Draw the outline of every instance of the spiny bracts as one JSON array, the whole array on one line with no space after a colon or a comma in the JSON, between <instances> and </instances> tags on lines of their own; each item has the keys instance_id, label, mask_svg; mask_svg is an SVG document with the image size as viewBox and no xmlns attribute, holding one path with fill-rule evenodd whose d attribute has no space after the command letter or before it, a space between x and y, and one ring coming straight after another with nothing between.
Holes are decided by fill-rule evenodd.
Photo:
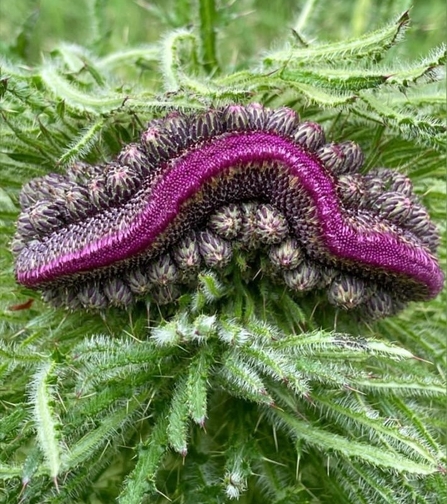
<instances>
[{"instance_id":1,"label":"spiny bracts","mask_svg":"<svg viewBox=\"0 0 447 504\"><path fill-rule=\"evenodd\" d=\"M345 309L357 308L373 317L392 314L410 301L433 298L442 290L444 278L435 255L439 239L436 228L412 191L411 181L403 174L382 168L362 174L363 153L355 142L326 143L321 125L300 121L295 111L288 108L269 109L255 103L247 106L231 105L194 115L172 112L167 117L150 122L139 143L127 145L113 162L98 166L76 163L63 174L51 174L32 180L23 187L20 197L21 213L12 247L16 260L15 274L19 283L42 291L46 300L71 308L103 309L110 305L127 306L140 296L149 296L158 303L170 303L188 287L202 268L212 268L229 275L234 249L268 258L266 272L295 291L326 289L330 303Z\"/></svg>"}]
</instances>

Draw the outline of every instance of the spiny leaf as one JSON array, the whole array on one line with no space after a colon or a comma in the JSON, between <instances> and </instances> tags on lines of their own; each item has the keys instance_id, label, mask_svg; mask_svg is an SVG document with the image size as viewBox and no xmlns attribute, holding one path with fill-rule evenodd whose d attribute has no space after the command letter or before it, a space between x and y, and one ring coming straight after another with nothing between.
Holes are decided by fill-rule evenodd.
<instances>
[{"instance_id":1,"label":"spiny leaf","mask_svg":"<svg viewBox=\"0 0 447 504\"><path fill-rule=\"evenodd\" d=\"M159 47L155 45L140 45L142 46L128 48L110 53L105 56L98 61L98 66L101 68L113 69L122 65L126 65L133 64L138 61L153 62L157 61L159 56Z\"/></svg>"},{"instance_id":2,"label":"spiny leaf","mask_svg":"<svg viewBox=\"0 0 447 504\"><path fill-rule=\"evenodd\" d=\"M297 419L285 411L275 410L271 414L273 419L276 417L281 424L298 440L303 441L307 444L315 446L327 453L328 450L332 450L345 457L352 459L357 459L369 464L394 470L423 475L434 474L437 470L437 465L431 461L422 462L418 462L408 457L397 454L394 450L390 450L382 446L380 450L366 443L356 441L334 433L330 433L316 426Z\"/></svg>"},{"instance_id":3,"label":"spiny leaf","mask_svg":"<svg viewBox=\"0 0 447 504\"><path fill-rule=\"evenodd\" d=\"M361 89L372 88L376 88L385 83L389 77L378 71L374 72L346 69L329 69L325 68L309 69L298 69L286 69L280 72L281 78L287 82L293 82L299 85L303 84L341 91L349 91L354 92Z\"/></svg>"},{"instance_id":4,"label":"spiny leaf","mask_svg":"<svg viewBox=\"0 0 447 504\"><path fill-rule=\"evenodd\" d=\"M94 145L104 125L103 118L97 121L90 127L80 134L73 145L67 150L64 153L59 159L59 164L64 164L68 162L72 162L88 154L90 150Z\"/></svg>"},{"instance_id":5,"label":"spiny leaf","mask_svg":"<svg viewBox=\"0 0 447 504\"><path fill-rule=\"evenodd\" d=\"M172 399L170 407L167 432L168 441L172 448L184 457L187 455L187 439L189 422L188 421L188 412L189 408L188 393L188 384L186 380L180 380L175 389Z\"/></svg>"},{"instance_id":6,"label":"spiny leaf","mask_svg":"<svg viewBox=\"0 0 447 504\"><path fill-rule=\"evenodd\" d=\"M264 65L270 66L291 61L299 61L302 65L306 62L343 60L354 60L366 57L377 60L381 58L387 50L399 41L408 26L409 20L408 12L404 12L395 22L385 27L367 34L360 37L329 44L320 44L304 48L299 47L273 52L269 52L264 58Z\"/></svg>"},{"instance_id":7,"label":"spiny leaf","mask_svg":"<svg viewBox=\"0 0 447 504\"><path fill-rule=\"evenodd\" d=\"M223 363L220 376L228 386L229 392L246 400L254 402L271 406L275 403L267 390L265 385L259 375L248 363L243 360L235 353L231 352L227 352L223 359Z\"/></svg>"},{"instance_id":8,"label":"spiny leaf","mask_svg":"<svg viewBox=\"0 0 447 504\"><path fill-rule=\"evenodd\" d=\"M85 110L95 115L113 110L117 108L123 104L126 98L125 93L119 94L105 91L104 89L98 89L94 92L88 93L69 83L61 74L60 70L54 66L44 66L40 73L43 82L52 92L57 99L62 100L69 106L81 112Z\"/></svg>"},{"instance_id":9,"label":"spiny leaf","mask_svg":"<svg viewBox=\"0 0 447 504\"><path fill-rule=\"evenodd\" d=\"M135 468L131 471L126 480L123 490L118 499L119 504L141 504L144 495L156 492L156 488L155 484L156 476L168 443L167 432L167 414L161 414L157 423L152 429L149 437L138 445L138 459Z\"/></svg>"},{"instance_id":10,"label":"spiny leaf","mask_svg":"<svg viewBox=\"0 0 447 504\"><path fill-rule=\"evenodd\" d=\"M144 399L144 394L131 399L125 404L123 404L101 421L100 425L95 429L89 431L80 439L70 446L68 451L63 454L61 461L64 471L72 469L90 458L93 452L102 448L109 438L115 435L117 431L130 422L134 415L142 405L140 401Z\"/></svg>"},{"instance_id":11,"label":"spiny leaf","mask_svg":"<svg viewBox=\"0 0 447 504\"><path fill-rule=\"evenodd\" d=\"M440 121L426 117L416 117L412 114L397 110L383 98L380 100L366 92L361 92L360 97L374 113L372 117L376 117L391 127L398 130L403 136L440 150L444 150L447 143L445 132L445 125ZM372 118L368 112L362 112L359 108L355 108L354 111L361 116Z\"/></svg>"},{"instance_id":12,"label":"spiny leaf","mask_svg":"<svg viewBox=\"0 0 447 504\"><path fill-rule=\"evenodd\" d=\"M183 29L179 29L166 36L163 42L160 55L161 61L161 67L164 75L166 91L177 91L184 82L192 82L186 76L184 72L181 57L181 48L188 44L189 46L188 54L190 59L193 63L197 61L197 41L195 35L190 31Z\"/></svg>"},{"instance_id":13,"label":"spiny leaf","mask_svg":"<svg viewBox=\"0 0 447 504\"><path fill-rule=\"evenodd\" d=\"M213 364L213 354L209 348L203 347L193 359L189 367L187 382L187 398L189 413L192 420L199 425L203 426L205 422L207 414L207 404L208 382L210 378L211 370L210 368Z\"/></svg>"},{"instance_id":14,"label":"spiny leaf","mask_svg":"<svg viewBox=\"0 0 447 504\"><path fill-rule=\"evenodd\" d=\"M48 470L51 477L56 480L61 467L61 456L62 454L59 442L60 437L58 433L61 427L59 422L55 415L53 405L54 399L50 383L55 377L54 373L56 366L56 362L47 362L40 366L34 378L31 395L33 406L35 422L39 443L45 458Z\"/></svg>"}]
</instances>

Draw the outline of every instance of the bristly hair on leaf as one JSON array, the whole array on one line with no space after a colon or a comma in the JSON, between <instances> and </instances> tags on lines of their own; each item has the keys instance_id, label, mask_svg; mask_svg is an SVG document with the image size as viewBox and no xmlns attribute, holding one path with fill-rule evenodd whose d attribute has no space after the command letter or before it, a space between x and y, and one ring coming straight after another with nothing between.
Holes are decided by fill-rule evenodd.
<instances>
[{"instance_id":1,"label":"bristly hair on leaf","mask_svg":"<svg viewBox=\"0 0 447 504\"><path fill-rule=\"evenodd\" d=\"M43 301L34 289L16 284L13 262L25 244L35 251L49 240L41 231L92 216L91 203L113 215L136 188L135 168L148 160L141 136L150 144L147 123L172 128L162 148L172 154L176 136L199 139L198 145L210 145L210 127L222 127L218 135L246 135L247 123L262 131L268 109L272 128L294 138L304 151L336 167L337 193L358 226L372 225L365 194L374 194L377 229L389 218L393 232L405 221L424 237L425 256L446 264L445 114L445 48L440 21L445 8L441 0L410 7L410 1L348 2L253 0L226 3L213 0L142 2L86 0L86 7L49 0L45 10L26 15L17 1L10 4L1 28L0 61L0 483L0 502L163 504L170 502L228 503L435 503L447 501L446 416L446 290L427 302L413 302L394 316L391 298L376 292L366 276L350 275L351 262L334 278L335 263L316 270L297 238L288 235L290 223L269 200L228 201L213 212L207 228L193 229L144 271L134 263L126 280L98 275L81 293L82 273L47 290ZM391 316L376 320L351 312L353 305L373 298L376 314ZM143 185L162 178L165 167L156 164ZM398 228L402 241L414 239L405 226ZM53 208L38 198L43 194L53 200ZM167 154L154 148L154 159Z\"/></svg>"}]
</instances>

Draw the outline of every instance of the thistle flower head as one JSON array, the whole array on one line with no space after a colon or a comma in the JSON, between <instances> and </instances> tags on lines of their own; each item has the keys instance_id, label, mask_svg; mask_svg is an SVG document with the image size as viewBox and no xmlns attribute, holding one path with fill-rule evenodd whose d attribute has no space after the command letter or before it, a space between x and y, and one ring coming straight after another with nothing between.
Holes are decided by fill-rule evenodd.
<instances>
[{"instance_id":1,"label":"thistle flower head","mask_svg":"<svg viewBox=\"0 0 447 504\"><path fill-rule=\"evenodd\" d=\"M241 230L242 226L242 214L240 206L235 204L229 204L217 210L208 220L208 227L214 232L223 238L229 240L236 238Z\"/></svg>"},{"instance_id":2,"label":"thistle flower head","mask_svg":"<svg viewBox=\"0 0 447 504\"><path fill-rule=\"evenodd\" d=\"M157 258L152 261L148 266L145 272L150 282L156 285L161 286L166 286L173 283L177 280L178 274L176 266L174 262L169 254L163 254Z\"/></svg>"},{"instance_id":3,"label":"thistle flower head","mask_svg":"<svg viewBox=\"0 0 447 504\"><path fill-rule=\"evenodd\" d=\"M151 287L151 283L147 274L140 269L142 268L135 268L130 270L128 274L126 279L130 289L134 294L139 295L144 294L149 291Z\"/></svg>"},{"instance_id":4,"label":"thistle flower head","mask_svg":"<svg viewBox=\"0 0 447 504\"><path fill-rule=\"evenodd\" d=\"M130 198L139 186L141 180L137 172L130 166L116 164L112 164L105 175L105 184L111 200L125 201Z\"/></svg>"},{"instance_id":5,"label":"thistle flower head","mask_svg":"<svg viewBox=\"0 0 447 504\"><path fill-rule=\"evenodd\" d=\"M273 265L280 269L295 269L304 259L303 252L295 238L287 238L278 245L270 247L268 255Z\"/></svg>"},{"instance_id":6,"label":"thistle flower head","mask_svg":"<svg viewBox=\"0 0 447 504\"><path fill-rule=\"evenodd\" d=\"M255 218L256 220L256 233L260 242L266 244L273 244L280 243L287 236L289 231L287 222L284 216L276 208L271 205L265 204L261 204L257 206Z\"/></svg>"},{"instance_id":7,"label":"thistle flower head","mask_svg":"<svg viewBox=\"0 0 447 504\"><path fill-rule=\"evenodd\" d=\"M294 269L284 271L283 275L286 285L293 290L304 292L312 290L317 287L321 280L321 275L317 266L312 264L307 261L303 261Z\"/></svg>"},{"instance_id":8,"label":"thistle flower head","mask_svg":"<svg viewBox=\"0 0 447 504\"><path fill-rule=\"evenodd\" d=\"M365 302L367 298L367 286L364 280L344 274L342 274L333 280L328 290L328 298L330 303L345 309L351 309Z\"/></svg>"},{"instance_id":9,"label":"thistle flower head","mask_svg":"<svg viewBox=\"0 0 447 504\"><path fill-rule=\"evenodd\" d=\"M199 268L201 261L200 251L196 233L192 232L180 240L173 249L172 257L179 268L183 270L195 270Z\"/></svg>"},{"instance_id":10,"label":"thistle flower head","mask_svg":"<svg viewBox=\"0 0 447 504\"><path fill-rule=\"evenodd\" d=\"M209 267L214 267L221 268L227 265L230 261L232 257L232 248L230 243L208 230L205 230L198 233L198 244L201 255L205 264Z\"/></svg>"},{"instance_id":11,"label":"thistle flower head","mask_svg":"<svg viewBox=\"0 0 447 504\"><path fill-rule=\"evenodd\" d=\"M111 305L125 307L130 305L133 300L133 296L129 287L125 282L118 278L114 278L104 283L103 287L103 291L108 300Z\"/></svg>"},{"instance_id":12,"label":"thistle flower head","mask_svg":"<svg viewBox=\"0 0 447 504\"><path fill-rule=\"evenodd\" d=\"M80 302L85 309L90 310L95 310L107 308L108 302L107 298L104 294L98 284L87 284L79 289L77 296Z\"/></svg>"}]
</instances>

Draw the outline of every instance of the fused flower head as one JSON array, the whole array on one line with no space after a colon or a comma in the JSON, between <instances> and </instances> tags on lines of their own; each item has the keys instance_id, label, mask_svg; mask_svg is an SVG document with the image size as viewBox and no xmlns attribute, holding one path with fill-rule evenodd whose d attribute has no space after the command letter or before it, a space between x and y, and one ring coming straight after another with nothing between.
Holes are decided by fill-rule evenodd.
<instances>
[{"instance_id":1,"label":"fused flower head","mask_svg":"<svg viewBox=\"0 0 447 504\"><path fill-rule=\"evenodd\" d=\"M362 175L363 153L355 142L327 143L321 125L301 121L294 110L284 107L274 110L258 104L244 105L235 104L190 116L174 111L164 118L153 120L142 134L140 142L126 145L116 159L98 167L81 164L72 165L66 175L51 174L29 182L23 189L20 198L22 209L12 247L16 258L16 277L20 283L43 291L47 300L73 308L102 309L110 305L125 307L141 296L148 296L159 304L174 302L185 288L189 290L202 269L212 268L222 276L233 274L232 258L235 249L250 261L261 255L274 267L266 268L289 289L297 293L325 289L330 303L347 310L358 309L374 317L393 313L412 300L427 299L436 295L443 286L443 275L434 254L439 241L438 234L425 209L413 194L410 180L402 174L381 167Z\"/></svg>"}]
</instances>

